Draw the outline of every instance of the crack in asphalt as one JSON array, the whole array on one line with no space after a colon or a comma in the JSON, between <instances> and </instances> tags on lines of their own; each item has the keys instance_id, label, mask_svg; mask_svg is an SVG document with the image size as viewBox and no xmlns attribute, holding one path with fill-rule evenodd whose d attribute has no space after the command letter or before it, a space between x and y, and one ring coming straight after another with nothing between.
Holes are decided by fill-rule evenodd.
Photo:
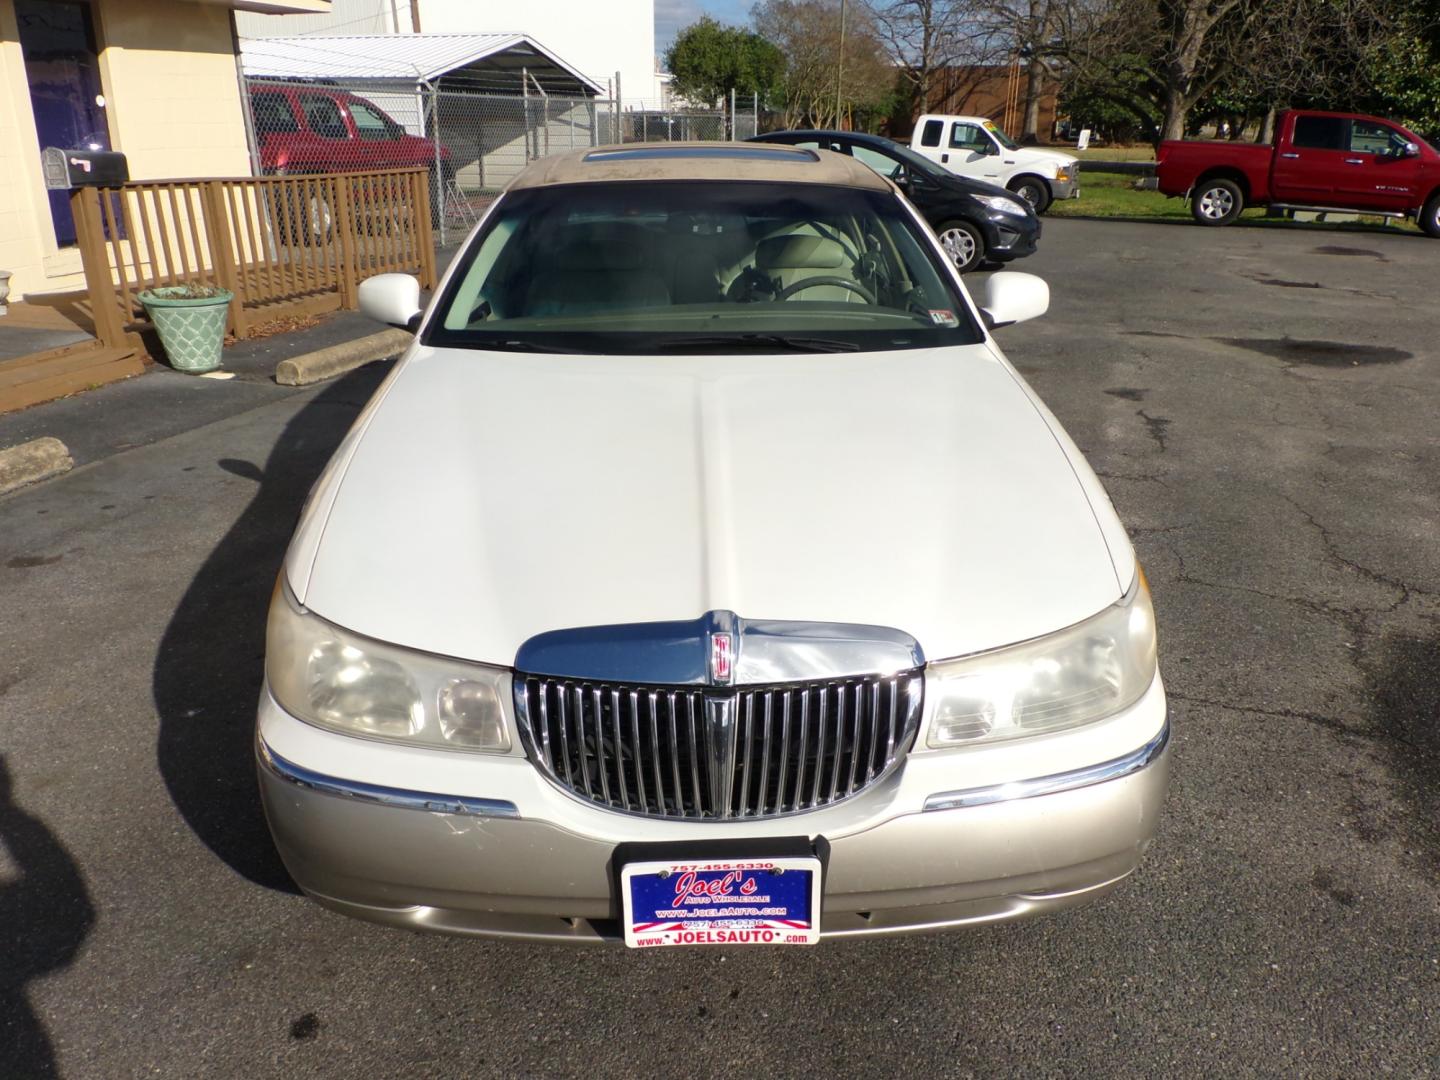
<instances>
[{"instance_id":1,"label":"crack in asphalt","mask_svg":"<svg viewBox=\"0 0 1440 1080\"><path fill-rule=\"evenodd\" d=\"M1359 727L1341 717L1301 709L1265 707L1241 702L1233 702L1185 694L1166 687L1167 699L1191 705L1197 705L1242 713L1259 715L1276 719L1291 719L1310 723L1343 736L1379 743L1398 745L1415 754L1428 756L1431 752L1428 747L1407 736L1369 724Z\"/></svg>"},{"instance_id":2,"label":"crack in asphalt","mask_svg":"<svg viewBox=\"0 0 1440 1080\"><path fill-rule=\"evenodd\" d=\"M1158 446L1161 453L1165 452L1167 448L1167 439L1166 432L1171 422L1168 418L1157 416L1152 417L1144 409L1136 410L1136 415L1140 416L1145 423L1148 435Z\"/></svg>"},{"instance_id":3,"label":"crack in asphalt","mask_svg":"<svg viewBox=\"0 0 1440 1080\"><path fill-rule=\"evenodd\" d=\"M1097 477L1106 480L1113 480L1154 483L1168 487L1163 473L1130 473L1111 471L1094 470Z\"/></svg>"},{"instance_id":4,"label":"crack in asphalt","mask_svg":"<svg viewBox=\"0 0 1440 1080\"><path fill-rule=\"evenodd\" d=\"M1317 533L1325 550L1326 555L1332 562L1373 583L1399 592L1399 598L1387 608L1378 609L1379 613L1392 613L1408 602L1413 594L1427 595L1424 591L1374 570L1341 554L1334 540L1325 526L1308 510L1289 495L1282 492L1279 496L1296 510Z\"/></svg>"},{"instance_id":5,"label":"crack in asphalt","mask_svg":"<svg viewBox=\"0 0 1440 1080\"><path fill-rule=\"evenodd\" d=\"M1356 728L1342 718L1309 711L1286 708L1269 708L1243 703L1226 701L1184 694L1167 687L1166 694L1168 699L1189 704L1218 708L1234 712L1254 714L1272 718L1301 720L1347 736L1378 739L1384 737L1365 728Z\"/></svg>"},{"instance_id":6,"label":"crack in asphalt","mask_svg":"<svg viewBox=\"0 0 1440 1080\"><path fill-rule=\"evenodd\" d=\"M1369 633L1365 622L1371 614L1383 614L1393 610L1388 608L1368 611L1351 607L1344 607L1308 597L1269 592L1252 586L1211 581L1191 573L1184 556L1174 541L1168 540L1164 543L1180 566L1175 581L1184 584L1251 595L1283 603L1293 604L1321 618L1336 620L1341 626L1358 639Z\"/></svg>"}]
</instances>

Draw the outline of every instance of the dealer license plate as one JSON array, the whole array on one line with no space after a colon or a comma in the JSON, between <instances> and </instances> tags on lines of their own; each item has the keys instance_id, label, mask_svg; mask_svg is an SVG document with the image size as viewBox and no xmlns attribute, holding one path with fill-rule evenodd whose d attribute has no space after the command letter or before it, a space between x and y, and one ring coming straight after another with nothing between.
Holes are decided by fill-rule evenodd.
<instances>
[{"instance_id":1,"label":"dealer license plate","mask_svg":"<svg viewBox=\"0 0 1440 1080\"><path fill-rule=\"evenodd\" d=\"M621 870L625 944L634 948L694 945L810 945L818 942L821 904L821 867L818 857L777 857L769 858L626 863Z\"/></svg>"}]
</instances>

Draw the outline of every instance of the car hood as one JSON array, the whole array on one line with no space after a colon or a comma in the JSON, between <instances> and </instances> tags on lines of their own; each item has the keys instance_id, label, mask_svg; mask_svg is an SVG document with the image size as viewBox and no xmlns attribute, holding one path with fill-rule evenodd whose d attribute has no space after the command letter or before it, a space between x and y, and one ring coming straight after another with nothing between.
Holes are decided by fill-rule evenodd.
<instances>
[{"instance_id":1,"label":"car hood","mask_svg":"<svg viewBox=\"0 0 1440 1080\"><path fill-rule=\"evenodd\" d=\"M415 348L348 440L310 502L286 566L291 587L307 608L353 631L415 648L483 662L510 664L522 642L547 630L692 618L727 609L747 619L859 623L897 628L914 636L929 659L961 655L1037 636L1079 621L1118 599L1123 591L1099 524L1070 458L1018 379L984 344L970 347L861 354L627 358Z\"/></svg>"},{"instance_id":2,"label":"car hood","mask_svg":"<svg viewBox=\"0 0 1440 1080\"><path fill-rule=\"evenodd\" d=\"M1040 149L1035 147L1023 147L1018 150L1009 152L1005 156L1014 160L1019 163L1034 164L1052 164L1065 167L1075 164L1077 160L1076 156L1056 151Z\"/></svg>"}]
</instances>

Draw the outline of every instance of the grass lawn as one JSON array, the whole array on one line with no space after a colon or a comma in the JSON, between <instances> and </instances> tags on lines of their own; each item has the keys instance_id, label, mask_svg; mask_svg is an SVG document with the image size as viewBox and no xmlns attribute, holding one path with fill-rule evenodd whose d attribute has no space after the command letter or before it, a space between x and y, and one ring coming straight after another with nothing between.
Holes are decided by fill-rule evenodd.
<instances>
[{"instance_id":1,"label":"grass lawn","mask_svg":"<svg viewBox=\"0 0 1440 1080\"><path fill-rule=\"evenodd\" d=\"M1155 191L1135 191L1133 184L1141 178L1133 175L1087 171L1082 167L1080 174L1081 198L1054 202L1047 213L1057 217L1095 217L1149 219L1190 219L1188 203L1180 199L1170 199ZM1264 210L1247 210L1244 216L1263 217Z\"/></svg>"},{"instance_id":2,"label":"grass lawn","mask_svg":"<svg viewBox=\"0 0 1440 1080\"><path fill-rule=\"evenodd\" d=\"M1087 159L1106 161L1155 161L1154 148L1147 144L1132 146L1123 146L1093 145L1083 152L1074 150L1074 147L1056 146L1051 148L1072 154L1083 161Z\"/></svg>"},{"instance_id":3,"label":"grass lawn","mask_svg":"<svg viewBox=\"0 0 1440 1080\"><path fill-rule=\"evenodd\" d=\"M1168 198L1156 191L1135 190L1134 184L1140 177L1086 170L1080 172L1081 198L1054 202L1046 213L1055 217L1102 218L1142 221L1191 220L1189 204L1186 200ZM1244 210L1240 220L1242 224L1272 227L1304 227L1324 229L1405 232L1417 231L1413 222L1388 223L1382 218L1363 219L1359 222L1297 223L1278 218L1267 218L1263 207Z\"/></svg>"}]
</instances>

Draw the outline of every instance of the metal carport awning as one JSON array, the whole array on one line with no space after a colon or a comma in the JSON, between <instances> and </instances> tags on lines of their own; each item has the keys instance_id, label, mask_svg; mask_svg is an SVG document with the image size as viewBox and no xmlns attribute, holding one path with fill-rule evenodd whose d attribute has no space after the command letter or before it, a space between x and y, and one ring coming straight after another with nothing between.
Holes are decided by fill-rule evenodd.
<instances>
[{"instance_id":1,"label":"metal carport awning","mask_svg":"<svg viewBox=\"0 0 1440 1080\"><path fill-rule=\"evenodd\" d=\"M533 90L560 95L598 96L607 93L604 88L525 34L405 34L393 35L303 36L240 40L242 66L246 77L340 82L347 84L404 82L438 88L521 95Z\"/></svg>"}]
</instances>

